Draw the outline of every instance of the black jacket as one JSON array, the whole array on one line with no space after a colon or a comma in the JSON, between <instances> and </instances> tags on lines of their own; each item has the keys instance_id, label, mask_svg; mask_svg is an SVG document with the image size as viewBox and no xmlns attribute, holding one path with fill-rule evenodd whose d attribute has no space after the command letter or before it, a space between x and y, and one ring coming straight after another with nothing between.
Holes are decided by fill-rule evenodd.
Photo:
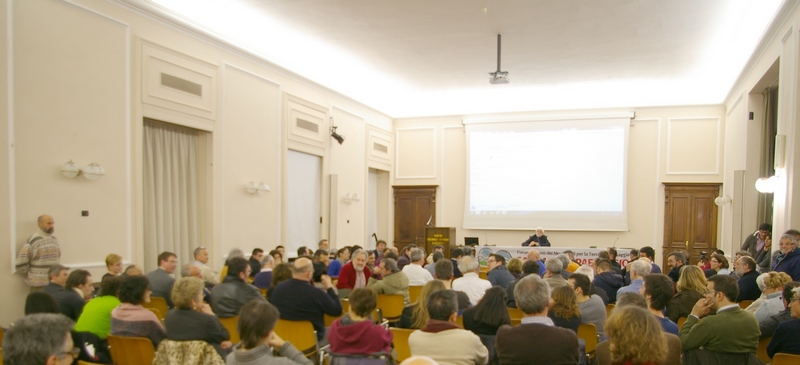
<instances>
[{"instance_id":1,"label":"black jacket","mask_svg":"<svg viewBox=\"0 0 800 365\"><path fill-rule=\"evenodd\" d=\"M593 283L597 287L604 290L608 296L609 303L615 303L616 301L617 291L624 285L622 276L612 271L607 271L609 272L604 272L595 276Z\"/></svg>"}]
</instances>

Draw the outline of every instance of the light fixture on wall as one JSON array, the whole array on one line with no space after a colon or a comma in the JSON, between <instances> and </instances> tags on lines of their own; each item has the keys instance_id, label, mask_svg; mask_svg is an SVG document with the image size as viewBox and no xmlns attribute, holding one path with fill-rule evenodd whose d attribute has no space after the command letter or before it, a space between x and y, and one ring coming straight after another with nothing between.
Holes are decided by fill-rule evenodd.
<instances>
[{"instance_id":1,"label":"light fixture on wall","mask_svg":"<svg viewBox=\"0 0 800 365\"><path fill-rule=\"evenodd\" d=\"M252 181L246 185L245 188L247 192L251 194L262 193L266 193L270 191L270 187L263 182L263 181L257 184L253 181Z\"/></svg>"},{"instance_id":2,"label":"light fixture on wall","mask_svg":"<svg viewBox=\"0 0 800 365\"><path fill-rule=\"evenodd\" d=\"M726 195L725 196L717 197L714 201L717 206L721 206L729 204L732 202L732 198L730 196Z\"/></svg>"},{"instance_id":3,"label":"light fixture on wall","mask_svg":"<svg viewBox=\"0 0 800 365\"><path fill-rule=\"evenodd\" d=\"M71 178L75 177L82 174L86 178L90 180L95 180L105 175L105 171L103 167L97 163L92 163L81 169L71 160L62 165L61 173L65 176Z\"/></svg>"},{"instance_id":4,"label":"light fixture on wall","mask_svg":"<svg viewBox=\"0 0 800 365\"><path fill-rule=\"evenodd\" d=\"M756 190L762 193L773 193L778 183L778 176L772 176L768 178L763 177L756 180L755 185Z\"/></svg>"},{"instance_id":5,"label":"light fixture on wall","mask_svg":"<svg viewBox=\"0 0 800 365\"><path fill-rule=\"evenodd\" d=\"M344 140L345 140L344 136L341 135L336 132L337 128L338 127L334 125L334 120L331 116L330 120L331 128L330 126L331 132L331 137L335 139L340 145L343 144Z\"/></svg>"},{"instance_id":6,"label":"light fixture on wall","mask_svg":"<svg viewBox=\"0 0 800 365\"><path fill-rule=\"evenodd\" d=\"M357 193L346 193L343 199L345 201L343 202L349 203L356 202L360 201L360 198Z\"/></svg>"}]
</instances>

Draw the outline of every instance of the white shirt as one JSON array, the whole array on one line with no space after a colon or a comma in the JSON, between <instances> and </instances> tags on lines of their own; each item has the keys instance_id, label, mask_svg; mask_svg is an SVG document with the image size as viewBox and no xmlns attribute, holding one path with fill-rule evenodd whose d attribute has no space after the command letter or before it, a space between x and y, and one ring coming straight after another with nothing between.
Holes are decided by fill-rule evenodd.
<instances>
[{"instance_id":1,"label":"white shirt","mask_svg":"<svg viewBox=\"0 0 800 365\"><path fill-rule=\"evenodd\" d=\"M428 282L434 280L430 272L421 266L414 263L403 266L402 272L407 276L409 281L408 285L413 286L422 286Z\"/></svg>"},{"instance_id":2,"label":"white shirt","mask_svg":"<svg viewBox=\"0 0 800 365\"><path fill-rule=\"evenodd\" d=\"M492 287L491 283L487 280L480 278L477 273L472 272L470 273L466 273L460 278L454 280L452 284L452 289L456 291L462 291L466 293L469 298L472 305L476 305L485 293L485 291Z\"/></svg>"}]
</instances>

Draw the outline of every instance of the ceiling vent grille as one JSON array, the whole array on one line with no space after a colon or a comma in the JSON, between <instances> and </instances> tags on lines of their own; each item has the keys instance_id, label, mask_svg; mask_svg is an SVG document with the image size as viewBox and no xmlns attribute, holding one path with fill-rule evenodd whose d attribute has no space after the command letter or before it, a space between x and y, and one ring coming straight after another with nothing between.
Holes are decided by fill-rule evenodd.
<instances>
[{"instance_id":1,"label":"ceiling vent grille","mask_svg":"<svg viewBox=\"0 0 800 365\"><path fill-rule=\"evenodd\" d=\"M308 121L303 119L297 118L296 121L296 125L298 128L310 131L314 133L319 133L319 125L316 123Z\"/></svg>"},{"instance_id":2,"label":"ceiling vent grille","mask_svg":"<svg viewBox=\"0 0 800 365\"><path fill-rule=\"evenodd\" d=\"M197 96L202 97L202 85L171 75L163 73L161 73L161 85Z\"/></svg>"},{"instance_id":3,"label":"ceiling vent grille","mask_svg":"<svg viewBox=\"0 0 800 365\"><path fill-rule=\"evenodd\" d=\"M388 153L388 146L378 143L373 143L373 148L376 152L377 151L384 153Z\"/></svg>"}]
</instances>

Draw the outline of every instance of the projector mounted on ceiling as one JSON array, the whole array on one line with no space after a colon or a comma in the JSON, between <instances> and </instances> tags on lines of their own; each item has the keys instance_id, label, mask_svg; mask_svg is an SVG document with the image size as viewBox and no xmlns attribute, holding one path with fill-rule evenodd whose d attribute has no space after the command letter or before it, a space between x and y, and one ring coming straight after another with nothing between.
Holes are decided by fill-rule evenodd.
<instances>
[{"instance_id":1,"label":"projector mounted on ceiling","mask_svg":"<svg viewBox=\"0 0 800 365\"><path fill-rule=\"evenodd\" d=\"M500 65L501 63L501 36L499 33L497 36L497 70L494 72L490 72L489 75L491 76L489 80L491 84L505 84L509 83L509 76L508 78L509 73L506 71L501 71Z\"/></svg>"}]
</instances>

